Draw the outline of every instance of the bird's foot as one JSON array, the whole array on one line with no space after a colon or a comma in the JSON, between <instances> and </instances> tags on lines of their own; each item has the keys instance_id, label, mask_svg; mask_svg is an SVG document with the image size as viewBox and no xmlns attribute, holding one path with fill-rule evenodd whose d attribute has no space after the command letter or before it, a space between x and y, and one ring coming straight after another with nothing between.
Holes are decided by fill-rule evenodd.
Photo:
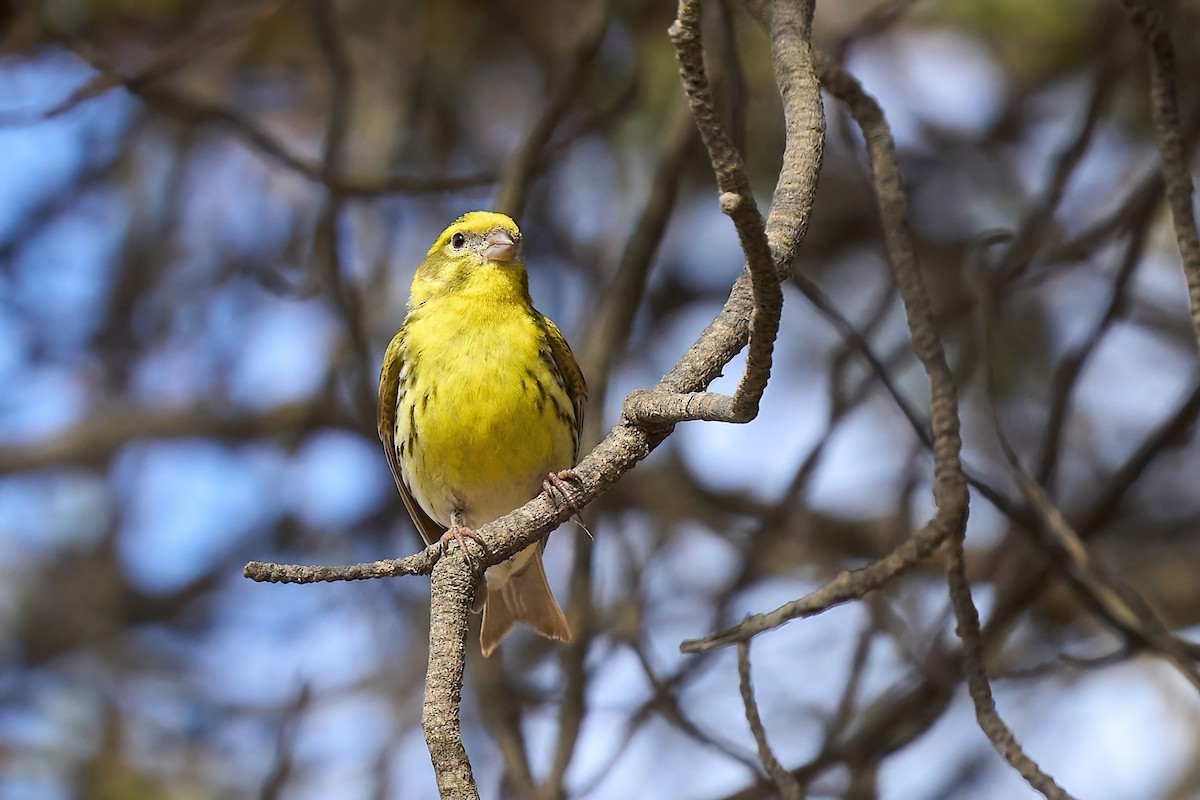
<instances>
[{"instance_id":1,"label":"bird's foot","mask_svg":"<svg viewBox=\"0 0 1200 800\"><path fill-rule=\"evenodd\" d=\"M580 483L580 478L571 468L557 472L551 472L543 482L542 488L550 497L556 507L562 502L575 515L579 515L579 509L573 499L569 482Z\"/></svg>"},{"instance_id":2,"label":"bird's foot","mask_svg":"<svg viewBox=\"0 0 1200 800\"><path fill-rule=\"evenodd\" d=\"M473 560L470 551L467 546L466 540L473 540L486 550L482 541L474 530L456 521L440 538L439 543L442 556L446 554L451 543L457 543L469 563Z\"/></svg>"}]
</instances>

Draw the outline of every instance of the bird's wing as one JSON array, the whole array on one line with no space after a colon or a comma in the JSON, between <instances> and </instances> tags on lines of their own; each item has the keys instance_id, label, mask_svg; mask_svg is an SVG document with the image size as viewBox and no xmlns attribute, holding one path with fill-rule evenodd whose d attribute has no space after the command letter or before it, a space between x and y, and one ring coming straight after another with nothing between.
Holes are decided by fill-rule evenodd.
<instances>
[{"instance_id":1,"label":"bird's wing","mask_svg":"<svg viewBox=\"0 0 1200 800\"><path fill-rule=\"evenodd\" d=\"M418 504L403 479L396 442L394 441L397 409L401 389L400 374L404 341L404 328L400 329L387 348L380 374L377 413L378 434L383 446L387 462L405 506L418 532L427 545L439 540L443 530Z\"/></svg>"},{"instance_id":2,"label":"bird's wing","mask_svg":"<svg viewBox=\"0 0 1200 800\"><path fill-rule=\"evenodd\" d=\"M553 321L544 315L539 315L542 328L545 332L550 356L554 367L561 377L567 393L572 403L574 414L574 432L575 458L578 458L587 398L587 388L585 379L569 345Z\"/></svg>"}]
</instances>

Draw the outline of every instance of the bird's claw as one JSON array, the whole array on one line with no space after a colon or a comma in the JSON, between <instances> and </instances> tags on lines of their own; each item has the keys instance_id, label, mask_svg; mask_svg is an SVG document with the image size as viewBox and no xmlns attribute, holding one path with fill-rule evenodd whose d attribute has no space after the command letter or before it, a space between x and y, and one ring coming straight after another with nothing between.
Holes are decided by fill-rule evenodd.
<instances>
[{"instance_id":1,"label":"bird's claw","mask_svg":"<svg viewBox=\"0 0 1200 800\"><path fill-rule=\"evenodd\" d=\"M483 542L474 530L456 522L443 534L439 541L441 555L446 555L450 544L457 543L469 564L473 559L465 540L472 540L484 547Z\"/></svg>"},{"instance_id":2,"label":"bird's claw","mask_svg":"<svg viewBox=\"0 0 1200 800\"><path fill-rule=\"evenodd\" d=\"M573 499L568 482L580 482L578 475L571 469L549 473L548 477L542 483L543 490L547 493L556 507L560 505L560 497L563 504L575 514L579 514L579 510Z\"/></svg>"}]
</instances>

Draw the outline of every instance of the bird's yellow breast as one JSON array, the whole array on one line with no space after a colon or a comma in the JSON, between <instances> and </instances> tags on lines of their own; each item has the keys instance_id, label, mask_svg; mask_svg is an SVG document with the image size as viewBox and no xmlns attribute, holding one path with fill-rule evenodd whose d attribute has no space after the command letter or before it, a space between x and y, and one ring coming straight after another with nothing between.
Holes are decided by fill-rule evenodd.
<instances>
[{"instance_id":1,"label":"bird's yellow breast","mask_svg":"<svg viewBox=\"0 0 1200 800\"><path fill-rule=\"evenodd\" d=\"M544 356L544 336L531 306L503 298L482 298L472 293L445 296L414 311L405 326L405 348L410 369L398 398L395 441L412 443L400 462L415 499L438 523L449 525L451 511L459 510L469 526L480 526L528 501L539 489L548 472L570 467L574 458L572 428L564 419L572 404Z\"/></svg>"}]
</instances>

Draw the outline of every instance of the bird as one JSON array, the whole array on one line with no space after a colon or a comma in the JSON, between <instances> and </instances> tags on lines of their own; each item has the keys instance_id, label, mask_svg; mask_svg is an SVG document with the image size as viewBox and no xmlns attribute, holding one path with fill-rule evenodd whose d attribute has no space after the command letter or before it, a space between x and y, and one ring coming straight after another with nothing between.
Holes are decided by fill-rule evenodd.
<instances>
[{"instance_id":1,"label":"bird","mask_svg":"<svg viewBox=\"0 0 1200 800\"><path fill-rule=\"evenodd\" d=\"M458 217L436 238L414 275L405 319L386 350L380 374L378 401L378 432L391 473L408 512L426 544L464 545L479 527L524 504L544 489L571 501L566 482L577 478L571 469L578 457L587 393L585 378L558 326L533 306L522 256L522 233L509 215L476 210ZM542 560L546 537L487 570L476 592L476 611L482 595L481 652L488 657L519 620L544 637L564 641L572 639L569 623L549 588Z\"/></svg>"}]
</instances>

